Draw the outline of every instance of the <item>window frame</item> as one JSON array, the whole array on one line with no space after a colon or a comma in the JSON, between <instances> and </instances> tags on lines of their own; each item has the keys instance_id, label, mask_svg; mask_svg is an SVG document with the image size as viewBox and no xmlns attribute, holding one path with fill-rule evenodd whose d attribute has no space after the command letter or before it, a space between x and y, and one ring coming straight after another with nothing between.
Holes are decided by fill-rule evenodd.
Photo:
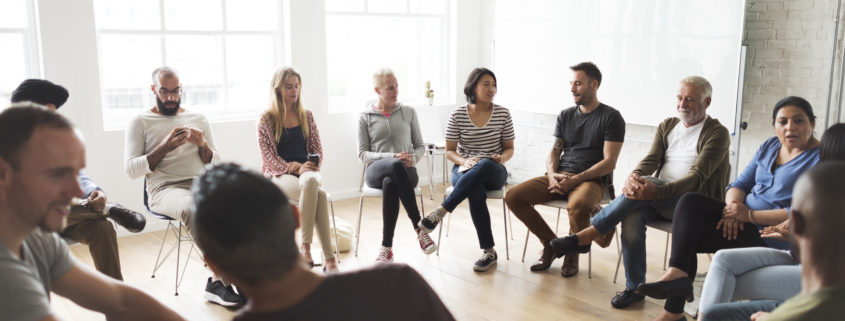
<instances>
[{"instance_id":1,"label":"window frame","mask_svg":"<svg viewBox=\"0 0 845 321\"><path fill-rule=\"evenodd\" d=\"M39 28L36 12L35 0L25 0L25 5L27 13L27 26L23 28L7 28L9 27L0 28L0 34L18 34L22 36L23 42L23 56L25 60L25 68L24 77L21 81L32 78L42 78L43 74L41 68L42 64L41 59ZM11 93L14 88L9 88L11 97Z\"/></svg>"},{"instance_id":2,"label":"window frame","mask_svg":"<svg viewBox=\"0 0 845 321\"><path fill-rule=\"evenodd\" d=\"M435 92L435 98L433 102L426 102L425 98L413 96L408 99L400 98L400 102L413 106L433 105L435 106L455 104L455 73L454 68L456 61L454 52L456 45L454 41L456 36L452 30L455 23L455 0L443 0L443 12L439 14L425 13L411 13L411 0L405 0L405 11L401 13L393 12L370 12L369 0L362 0L363 4L363 11L337 11L326 8L324 15L327 21L329 16L361 17L412 18L437 18L441 20L440 42L442 47L440 60L444 62L439 68L442 75L442 79L431 81L439 81L443 84L440 92ZM360 103L353 103L333 104L331 97L328 97L328 113L333 114L356 112L360 110ZM422 92L423 88L414 88L409 90L405 87L404 92ZM330 75L327 71L327 84L331 83ZM366 75L361 79L368 79L370 75ZM374 93L372 99L377 99ZM328 54L326 64L328 63Z\"/></svg>"},{"instance_id":3,"label":"window frame","mask_svg":"<svg viewBox=\"0 0 845 321\"><path fill-rule=\"evenodd\" d=\"M217 30L168 30L165 14L165 5L168 0L158 0L158 10L159 24L156 30L100 28L95 24L95 31L97 39L98 65L102 63L102 55L101 36L108 35L157 36L160 43L161 51L159 59L162 66L168 66L168 51L167 40L168 36L208 36L219 37L221 51L221 86L220 109L211 111L196 110L208 118L212 122L227 121L250 120L258 119L264 108L251 111L237 111L232 113L233 109L230 98L231 84L229 76L229 67L227 41L227 36L273 36L275 40L273 66L281 66L289 61L289 20L289 1L275 1L276 7L277 21L274 30L229 30L228 26L226 4L230 1L237 5L236 0L220 0L221 12L221 28ZM101 88L100 97L105 130L125 129L132 118L121 118L118 123L106 123L108 110L113 108L107 104L106 86L103 82L104 77L102 65L100 65ZM274 70L267 70L268 78ZM179 70L178 66L170 66ZM96 0L93 0L96 10ZM187 107L193 103L189 101ZM144 108L151 106L140 106Z\"/></svg>"}]
</instances>

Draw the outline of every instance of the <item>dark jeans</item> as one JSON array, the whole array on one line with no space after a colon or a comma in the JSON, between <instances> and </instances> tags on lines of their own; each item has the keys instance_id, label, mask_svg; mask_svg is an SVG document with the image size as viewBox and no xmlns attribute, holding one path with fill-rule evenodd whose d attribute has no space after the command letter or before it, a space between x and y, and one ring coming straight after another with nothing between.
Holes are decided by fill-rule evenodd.
<instances>
[{"instance_id":1,"label":"dark jeans","mask_svg":"<svg viewBox=\"0 0 845 321\"><path fill-rule=\"evenodd\" d=\"M508 175L504 166L489 159L484 159L465 172L458 172L459 165L453 165L451 180L454 191L441 204L448 212L452 212L464 199L469 199L469 206L471 217L477 233L481 249L491 248L495 245L492 233L489 211L486 202L487 197L486 190L497 190L502 188L506 182Z\"/></svg>"},{"instance_id":2,"label":"dark jeans","mask_svg":"<svg viewBox=\"0 0 845 321\"><path fill-rule=\"evenodd\" d=\"M395 228L398 219L399 205L400 199L411 221L413 229L417 229L417 224L421 219L419 210L417 207L414 189L418 182L418 177L416 167L407 167L398 159L392 159L382 159L374 162L369 165L366 170L365 179L367 186L374 188L378 188L383 190L383 233L382 246L391 247Z\"/></svg>"},{"instance_id":3,"label":"dark jeans","mask_svg":"<svg viewBox=\"0 0 845 321\"><path fill-rule=\"evenodd\" d=\"M676 206L673 219L671 256L669 262L669 266L683 270L688 273L690 280L694 280L697 269L697 253L714 253L719 249L750 247L766 247L765 243L761 238L757 227L750 223L745 223L744 228L738 232L736 239L730 240L723 237L721 229L716 229L717 224L721 220L725 202L713 199L699 193L686 193L679 200ZM683 313L684 299L681 297L667 298L664 308L669 313Z\"/></svg>"}]
</instances>

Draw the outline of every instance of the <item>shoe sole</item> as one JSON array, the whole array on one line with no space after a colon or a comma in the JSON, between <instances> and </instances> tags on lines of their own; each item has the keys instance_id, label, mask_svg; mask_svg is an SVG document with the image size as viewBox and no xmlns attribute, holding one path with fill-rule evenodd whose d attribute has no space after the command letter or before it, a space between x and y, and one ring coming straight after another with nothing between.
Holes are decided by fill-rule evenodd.
<instances>
[{"instance_id":1,"label":"shoe sole","mask_svg":"<svg viewBox=\"0 0 845 321\"><path fill-rule=\"evenodd\" d=\"M494 261L486 266L479 266L475 265L473 266L473 270L477 272L485 272L489 270L492 267L498 263L495 261Z\"/></svg>"},{"instance_id":2,"label":"shoe sole","mask_svg":"<svg viewBox=\"0 0 845 321\"><path fill-rule=\"evenodd\" d=\"M668 295L663 290L650 287L646 287L638 287L638 292L643 295L649 297L660 300L668 299L670 297L675 297ZM694 302L694 293L690 292L682 296L686 302Z\"/></svg>"},{"instance_id":3,"label":"shoe sole","mask_svg":"<svg viewBox=\"0 0 845 321\"><path fill-rule=\"evenodd\" d=\"M422 221L420 221L417 225L421 230L427 233L432 233L434 229L435 228L429 228L422 224ZM435 227L436 229L436 226Z\"/></svg>"},{"instance_id":4,"label":"shoe sole","mask_svg":"<svg viewBox=\"0 0 845 321\"><path fill-rule=\"evenodd\" d=\"M435 252L437 249L438 248L436 244L426 249L422 249L423 252L427 255L429 255Z\"/></svg>"},{"instance_id":5,"label":"shoe sole","mask_svg":"<svg viewBox=\"0 0 845 321\"><path fill-rule=\"evenodd\" d=\"M231 302L228 302L224 300L220 297L214 294L207 292L204 293L204 298L208 301L226 307L237 307L243 305L243 304Z\"/></svg>"}]
</instances>

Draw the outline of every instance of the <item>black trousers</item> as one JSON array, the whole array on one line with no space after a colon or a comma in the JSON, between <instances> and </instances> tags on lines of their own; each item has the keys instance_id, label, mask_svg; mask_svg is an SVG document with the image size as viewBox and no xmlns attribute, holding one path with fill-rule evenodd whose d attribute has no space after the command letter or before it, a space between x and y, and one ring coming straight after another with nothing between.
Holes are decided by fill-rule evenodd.
<instances>
[{"instance_id":1,"label":"black trousers","mask_svg":"<svg viewBox=\"0 0 845 321\"><path fill-rule=\"evenodd\" d=\"M738 232L736 239L730 240L723 237L721 229L715 229L722 216L722 211L726 205L725 201L716 200L699 193L686 193L679 200L675 208L672 230L672 248L669 266L680 269L688 273L690 280L694 280L697 269L697 253L714 253L721 249L751 247L766 246L759 233L757 226L746 222L743 229ZM664 308L667 312L676 313L682 313L685 302L682 297L667 298Z\"/></svg>"},{"instance_id":2,"label":"black trousers","mask_svg":"<svg viewBox=\"0 0 845 321\"><path fill-rule=\"evenodd\" d=\"M415 196L414 189L419 180L416 167L407 167L398 159L381 159L370 164L367 168L365 175L365 179L368 186L383 189L383 233L382 246L391 247L398 216L400 200L411 221L413 229L417 229L417 224L421 219Z\"/></svg>"}]
</instances>

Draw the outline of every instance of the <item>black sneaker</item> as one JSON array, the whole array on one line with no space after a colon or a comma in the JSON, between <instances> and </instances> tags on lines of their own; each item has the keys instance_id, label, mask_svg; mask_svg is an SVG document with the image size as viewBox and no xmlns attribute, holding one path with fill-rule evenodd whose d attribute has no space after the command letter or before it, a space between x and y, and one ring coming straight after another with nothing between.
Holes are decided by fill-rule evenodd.
<instances>
[{"instance_id":1,"label":"black sneaker","mask_svg":"<svg viewBox=\"0 0 845 321\"><path fill-rule=\"evenodd\" d=\"M141 231L145 228L146 221L145 217L141 214L135 211L129 209L119 204L113 203L108 211L109 217L117 224L122 226L131 232L136 233Z\"/></svg>"},{"instance_id":2,"label":"black sneaker","mask_svg":"<svg viewBox=\"0 0 845 321\"><path fill-rule=\"evenodd\" d=\"M473 270L479 272L483 272L488 270L497 263L497 254L494 252L484 252L479 260L474 263Z\"/></svg>"},{"instance_id":3,"label":"black sneaker","mask_svg":"<svg viewBox=\"0 0 845 321\"><path fill-rule=\"evenodd\" d=\"M209 276L205 290L204 297L207 300L225 307L238 307L242 306L246 303L246 299L241 295L235 292L231 285L227 286L220 280L212 282Z\"/></svg>"},{"instance_id":4,"label":"black sneaker","mask_svg":"<svg viewBox=\"0 0 845 321\"><path fill-rule=\"evenodd\" d=\"M617 309L622 309L626 307L635 302L644 300L644 296L636 293L635 290L626 289L625 291L619 292L612 298L611 303L612 306Z\"/></svg>"},{"instance_id":5,"label":"black sneaker","mask_svg":"<svg viewBox=\"0 0 845 321\"><path fill-rule=\"evenodd\" d=\"M419 228L427 233L431 233L436 228L438 224L442 219L442 217L438 215L436 211L433 211L427 215L419 221L418 226Z\"/></svg>"}]
</instances>

